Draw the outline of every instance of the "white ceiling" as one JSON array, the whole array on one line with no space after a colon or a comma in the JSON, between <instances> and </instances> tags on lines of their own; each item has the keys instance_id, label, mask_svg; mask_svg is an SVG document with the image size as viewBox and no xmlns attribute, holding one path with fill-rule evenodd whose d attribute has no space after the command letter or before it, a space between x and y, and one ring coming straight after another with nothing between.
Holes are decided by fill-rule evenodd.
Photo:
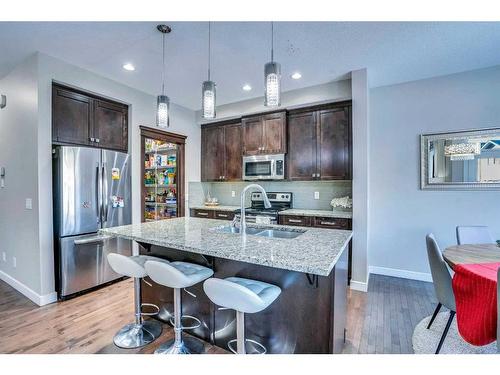
<instances>
[{"instance_id":1,"label":"white ceiling","mask_svg":"<svg viewBox=\"0 0 500 375\"><path fill-rule=\"evenodd\" d=\"M368 67L371 87L375 87L496 65L500 64L500 22L495 23L373 22L280 22L275 24L275 60L282 64L283 91L329 82L347 76L351 70ZM40 51L154 95L159 93L161 86L161 35L156 29L156 22L102 22L96 23L38 22L32 23L0 22L0 77L4 76L18 63L35 51ZM270 24L259 22L219 22L212 25L212 78L217 84L218 105L263 95L263 66L270 58ZM192 109L199 109L201 85L207 74L207 22L167 22L174 30L167 37L167 65L166 90L172 101ZM132 62L137 67L133 73L121 69L124 62ZM295 71L301 71L303 78L296 81L289 77ZM248 93L242 90L243 83L250 83L254 89Z\"/></svg>"}]
</instances>

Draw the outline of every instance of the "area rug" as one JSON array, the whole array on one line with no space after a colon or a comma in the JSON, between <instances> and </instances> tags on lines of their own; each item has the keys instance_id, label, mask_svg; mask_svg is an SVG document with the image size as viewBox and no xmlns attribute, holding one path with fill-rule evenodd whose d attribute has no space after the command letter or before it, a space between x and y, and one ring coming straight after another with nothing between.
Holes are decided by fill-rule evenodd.
<instances>
[{"instance_id":1,"label":"area rug","mask_svg":"<svg viewBox=\"0 0 500 375\"><path fill-rule=\"evenodd\" d=\"M414 330L412 339L413 349L416 354L434 354L449 317L449 312L443 312L438 314L429 331L426 328L432 316L428 316L418 323ZM495 342L488 345L479 347L471 345L463 340L458 332L456 317L453 321L446 338L440 351L440 354L497 354L497 347Z\"/></svg>"}]
</instances>

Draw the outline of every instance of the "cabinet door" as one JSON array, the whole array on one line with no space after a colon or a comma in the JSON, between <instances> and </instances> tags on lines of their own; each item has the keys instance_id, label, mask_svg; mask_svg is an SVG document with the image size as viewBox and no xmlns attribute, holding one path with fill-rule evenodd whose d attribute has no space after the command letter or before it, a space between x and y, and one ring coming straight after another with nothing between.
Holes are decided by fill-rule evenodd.
<instances>
[{"instance_id":1,"label":"cabinet door","mask_svg":"<svg viewBox=\"0 0 500 375\"><path fill-rule=\"evenodd\" d=\"M256 155L262 152L263 146L263 136L264 138L262 118L263 117L259 116L258 117L244 118L242 119L243 141L243 151L244 155Z\"/></svg>"},{"instance_id":2,"label":"cabinet door","mask_svg":"<svg viewBox=\"0 0 500 375\"><path fill-rule=\"evenodd\" d=\"M202 181L217 181L221 180L224 173L224 131L222 126L202 128L202 143L201 147L202 165Z\"/></svg>"},{"instance_id":3,"label":"cabinet door","mask_svg":"<svg viewBox=\"0 0 500 375\"><path fill-rule=\"evenodd\" d=\"M92 103L92 99L84 95L65 90L53 85L52 98L52 121L53 141L56 143L66 143L83 145L87 145L91 144L90 139L90 134Z\"/></svg>"},{"instance_id":4,"label":"cabinet door","mask_svg":"<svg viewBox=\"0 0 500 375\"><path fill-rule=\"evenodd\" d=\"M317 149L318 167L317 171L321 179L350 179L349 166L349 132L348 107L328 110L323 110L318 112L319 120L317 139Z\"/></svg>"},{"instance_id":5,"label":"cabinet door","mask_svg":"<svg viewBox=\"0 0 500 375\"><path fill-rule=\"evenodd\" d=\"M317 158L316 145L316 112L305 112L303 113L291 114L288 118L288 151L287 155L288 175L288 180L312 180L316 173L316 162Z\"/></svg>"},{"instance_id":6,"label":"cabinet door","mask_svg":"<svg viewBox=\"0 0 500 375\"><path fill-rule=\"evenodd\" d=\"M233 125L228 125L224 126L224 135L225 157L224 156L225 164L225 170L223 174L224 180L233 181L242 179L242 141L241 137L242 129L241 124L237 124Z\"/></svg>"},{"instance_id":7,"label":"cabinet door","mask_svg":"<svg viewBox=\"0 0 500 375\"><path fill-rule=\"evenodd\" d=\"M267 154L273 154L286 153L286 116L285 112L281 112L262 116L263 136L263 145L264 149L263 152Z\"/></svg>"},{"instance_id":8,"label":"cabinet door","mask_svg":"<svg viewBox=\"0 0 500 375\"><path fill-rule=\"evenodd\" d=\"M127 107L100 100L94 100L94 113L93 136L100 147L122 151L127 151L128 145L128 111Z\"/></svg>"}]
</instances>

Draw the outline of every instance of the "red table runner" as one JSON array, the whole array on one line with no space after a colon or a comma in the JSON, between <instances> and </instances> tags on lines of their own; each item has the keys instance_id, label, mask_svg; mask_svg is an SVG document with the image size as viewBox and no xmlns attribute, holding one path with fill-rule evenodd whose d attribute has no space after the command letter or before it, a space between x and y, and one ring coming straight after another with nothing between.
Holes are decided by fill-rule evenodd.
<instances>
[{"instance_id":1,"label":"red table runner","mask_svg":"<svg viewBox=\"0 0 500 375\"><path fill-rule=\"evenodd\" d=\"M484 263L482 264L470 264L456 265L454 268L455 274L452 282L456 303L456 312L458 328L460 334L464 340L473 345L479 346L486 345L496 340L497 316L497 271L500 266L500 263Z\"/></svg>"}]
</instances>

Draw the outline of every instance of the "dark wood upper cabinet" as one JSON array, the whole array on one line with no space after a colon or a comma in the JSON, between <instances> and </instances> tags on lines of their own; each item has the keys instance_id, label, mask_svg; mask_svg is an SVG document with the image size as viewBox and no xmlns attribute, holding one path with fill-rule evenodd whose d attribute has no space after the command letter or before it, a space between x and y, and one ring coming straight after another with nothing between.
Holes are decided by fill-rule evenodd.
<instances>
[{"instance_id":1,"label":"dark wood upper cabinet","mask_svg":"<svg viewBox=\"0 0 500 375\"><path fill-rule=\"evenodd\" d=\"M241 133L242 127L240 123L236 124L223 126L224 131L225 155L224 159L225 163L225 171L223 174L225 180L229 181L242 180L242 138Z\"/></svg>"},{"instance_id":2,"label":"dark wood upper cabinet","mask_svg":"<svg viewBox=\"0 0 500 375\"><path fill-rule=\"evenodd\" d=\"M249 156L260 154L277 154L286 152L286 112L277 112L268 114L261 115L242 118L243 138L243 154Z\"/></svg>"},{"instance_id":3,"label":"dark wood upper cabinet","mask_svg":"<svg viewBox=\"0 0 500 375\"><path fill-rule=\"evenodd\" d=\"M290 113L288 117L288 128L287 179L292 180L346 180L351 178L351 117L350 103L331 104L331 107L300 111Z\"/></svg>"},{"instance_id":4,"label":"dark wood upper cabinet","mask_svg":"<svg viewBox=\"0 0 500 375\"><path fill-rule=\"evenodd\" d=\"M53 143L58 144L80 145L110 149L127 152L128 148L128 106L120 103L115 102L87 93L64 86L53 84L52 93L52 132Z\"/></svg>"},{"instance_id":5,"label":"dark wood upper cabinet","mask_svg":"<svg viewBox=\"0 0 500 375\"><path fill-rule=\"evenodd\" d=\"M90 145L90 132L92 124L92 101L89 97L54 86L52 97L52 103L53 109L52 113L53 135L53 140L58 143L65 143L86 145Z\"/></svg>"},{"instance_id":6,"label":"dark wood upper cabinet","mask_svg":"<svg viewBox=\"0 0 500 375\"><path fill-rule=\"evenodd\" d=\"M316 112L307 112L288 115L288 152L287 156L288 172L288 178L292 180L310 180L315 177L317 156L316 147Z\"/></svg>"},{"instance_id":7,"label":"dark wood upper cabinet","mask_svg":"<svg viewBox=\"0 0 500 375\"><path fill-rule=\"evenodd\" d=\"M201 177L202 181L234 181L241 180L242 176L242 128L240 122L234 123L207 126L202 128L201 141L202 139L201 150L202 159L201 170Z\"/></svg>"},{"instance_id":8,"label":"dark wood upper cabinet","mask_svg":"<svg viewBox=\"0 0 500 375\"><path fill-rule=\"evenodd\" d=\"M318 177L322 179L346 179L350 178L349 167L350 160L349 155L349 144L350 140L349 133L349 123L348 119L349 113L349 108L338 108L336 109L319 111L318 116L318 129L317 142L318 164L317 169Z\"/></svg>"},{"instance_id":9,"label":"dark wood upper cabinet","mask_svg":"<svg viewBox=\"0 0 500 375\"><path fill-rule=\"evenodd\" d=\"M224 128L217 126L202 128L201 140L202 138L201 151L202 162L201 167L201 177L202 181L218 181L222 179L224 167Z\"/></svg>"},{"instance_id":10,"label":"dark wood upper cabinet","mask_svg":"<svg viewBox=\"0 0 500 375\"><path fill-rule=\"evenodd\" d=\"M112 103L100 100L94 100L94 118L93 137L102 147L119 150L127 150L128 142L128 109L121 105L116 105Z\"/></svg>"}]
</instances>

